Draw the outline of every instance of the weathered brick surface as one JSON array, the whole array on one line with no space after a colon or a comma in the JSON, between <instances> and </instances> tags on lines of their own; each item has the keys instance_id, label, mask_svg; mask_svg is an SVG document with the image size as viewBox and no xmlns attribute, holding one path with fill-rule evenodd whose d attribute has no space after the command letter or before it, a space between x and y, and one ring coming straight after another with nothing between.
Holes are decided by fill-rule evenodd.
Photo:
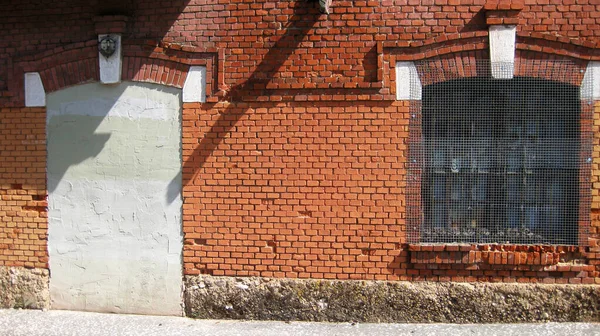
<instances>
[{"instance_id":1,"label":"weathered brick surface","mask_svg":"<svg viewBox=\"0 0 600 336\"><path fill-rule=\"evenodd\" d=\"M403 200L405 140L407 136L407 110L405 104L386 102L376 103L336 102L317 106L310 103L273 103L257 104L237 103L210 105L184 104L183 124L185 268L187 274L286 276L299 277L371 279L386 277L391 264L398 261L399 248L403 235Z\"/></svg>"},{"instance_id":2,"label":"weathered brick surface","mask_svg":"<svg viewBox=\"0 0 600 336\"><path fill-rule=\"evenodd\" d=\"M45 136L45 110L40 108L1 108L0 114L0 266L18 266L47 268L48 258L46 245L47 229L47 212L45 170L46 157Z\"/></svg>"},{"instance_id":3,"label":"weathered brick surface","mask_svg":"<svg viewBox=\"0 0 600 336\"><path fill-rule=\"evenodd\" d=\"M50 6L40 6L39 1L8 1L0 6L0 265L47 268L44 109L23 109L23 71L39 71L47 92L98 79L96 37L101 31L123 33L123 79L182 87L190 65L207 66L208 103L183 105L184 263L185 274L355 279L580 283L600 283L600 231L598 104L594 120L594 149L591 180L590 242L572 251L532 245L528 251L509 246L415 246L406 244L405 198L409 104L394 101L394 62L436 58L452 79L484 73L468 65L488 57L487 24L517 24L517 74L521 65L535 59L551 62L569 57L584 69L588 61L600 59L600 2L593 0L551 2L547 0L501 1L427 0L333 1L329 16L319 13L316 1L202 0L109 0L101 2L57 1Z\"/></svg>"}]
</instances>

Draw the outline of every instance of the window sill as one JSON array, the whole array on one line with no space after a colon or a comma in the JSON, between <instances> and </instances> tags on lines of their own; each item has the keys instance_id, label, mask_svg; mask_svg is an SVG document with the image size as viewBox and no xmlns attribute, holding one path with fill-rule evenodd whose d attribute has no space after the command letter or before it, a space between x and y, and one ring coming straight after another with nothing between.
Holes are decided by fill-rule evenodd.
<instances>
[{"instance_id":1,"label":"window sill","mask_svg":"<svg viewBox=\"0 0 600 336\"><path fill-rule=\"evenodd\" d=\"M558 271L572 271L571 268L577 266L573 261L573 255L587 252L584 248L576 246L527 245L476 244L409 244L408 249L410 253L410 262L414 264L452 264L475 265L479 264L496 265L519 266L523 265L530 266L556 266ZM568 264L562 267L564 262Z\"/></svg>"}]
</instances>

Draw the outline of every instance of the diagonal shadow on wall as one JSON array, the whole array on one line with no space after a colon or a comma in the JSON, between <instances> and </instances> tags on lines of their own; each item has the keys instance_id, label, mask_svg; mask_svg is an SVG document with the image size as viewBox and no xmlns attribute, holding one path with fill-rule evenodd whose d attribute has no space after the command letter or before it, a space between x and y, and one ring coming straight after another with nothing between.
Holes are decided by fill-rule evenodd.
<instances>
[{"instance_id":1,"label":"diagonal shadow on wall","mask_svg":"<svg viewBox=\"0 0 600 336\"><path fill-rule=\"evenodd\" d=\"M224 98L225 101L240 101L244 96L257 95L264 96L269 95L267 85L279 69L300 44L322 15L318 9L318 2L308 4L304 1L295 1L292 14L285 29L285 31L264 56L259 64L246 81L233 87ZM184 172L183 185L189 184L195 174L190 178L186 178L186 172L195 171L203 167L207 160L226 135L248 110L240 110L235 108L233 103L223 111L202 139L188 160L183 163L182 172ZM175 192L180 177L178 176L171 181L167 195L167 200L170 204L179 195Z\"/></svg>"},{"instance_id":2,"label":"diagonal shadow on wall","mask_svg":"<svg viewBox=\"0 0 600 336\"><path fill-rule=\"evenodd\" d=\"M113 134L115 130L107 121L110 115L122 118L126 114L128 119L142 111L149 115L164 109L166 115L180 117L180 104L174 104L169 108L167 104L161 103L160 109L150 100L146 100L145 104L139 104L126 92L137 92L142 89L155 93L169 94L179 98L181 90L162 86L157 84L136 82L124 83L109 86L98 83L89 83L71 87L47 94L47 121L46 125L47 135L47 186L49 194L54 192L69 170L89 160L97 160L109 141L117 141L119 133ZM111 161L104 161L104 166L112 166L116 168L123 163L124 158L116 159L117 155L113 152ZM157 166L140 166L138 170L160 170L162 162L157 159ZM131 130L131 134L141 136L142 132L141 128ZM98 166L96 173L103 171ZM111 139L113 135L117 135L116 139ZM105 151L104 160L108 154Z\"/></svg>"}]
</instances>

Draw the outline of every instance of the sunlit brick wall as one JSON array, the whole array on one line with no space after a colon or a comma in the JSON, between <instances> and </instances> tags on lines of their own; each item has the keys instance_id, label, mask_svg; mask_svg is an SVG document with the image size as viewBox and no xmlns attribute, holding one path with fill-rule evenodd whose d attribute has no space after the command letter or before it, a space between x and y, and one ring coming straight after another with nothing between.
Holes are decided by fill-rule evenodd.
<instances>
[{"instance_id":1,"label":"sunlit brick wall","mask_svg":"<svg viewBox=\"0 0 600 336\"><path fill-rule=\"evenodd\" d=\"M47 213L45 169L46 158L45 139L45 108L0 108L0 266L18 266L47 268L48 259L46 246L47 228Z\"/></svg>"}]
</instances>

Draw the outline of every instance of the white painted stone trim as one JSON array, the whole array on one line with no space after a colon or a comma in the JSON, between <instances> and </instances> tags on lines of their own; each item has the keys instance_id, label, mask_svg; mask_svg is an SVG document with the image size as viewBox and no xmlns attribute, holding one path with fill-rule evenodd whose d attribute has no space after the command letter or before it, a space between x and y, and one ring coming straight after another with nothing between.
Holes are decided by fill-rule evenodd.
<instances>
[{"instance_id":1,"label":"white painted stone trim","mask_svg":"<svg viewBox=\"0 0 600 336\"><path fill-rule=\"evenodd\" d=\"M416 67L413 62L396 62L395 68L396 74L396 100L421 100L422 94L422 86Z\"/></svg>"},{"instance_id":2,"label":"white painted stone trim","mask_svg":"<svg viewBox=\"0 0 600 336\"><path fill-rule=\"evenodd\" d=\"M600 100L600 62L592 62L594 61L588 63L580 89L581 91L581 99Z\"/></svg>"},{"instance_id":3,"label":"white painted stone trim","mask_svg":"<svg viewBox=\"0 0 600 336\"><path fill-rule=\"evenodd\" d=\"M108 35L116 40L116 49L114 54L107 58L98 51L99 62L100 78L101 83L106 84L113 84L121 82L122 64L122 58L121 35L117 34L99 34L98 37L98 41Z\"/></svg>"},{"instance_id":4,"label":"white painted stone trim","mask_svg":"<svg viewBox=\"0 0 600 336\"><path fill-rule=\"evenodd\" d=\"M489 39L490 57L492 77L496 79L511 79L514 75L515 49L516 39L516 26L492 25L489 28Z\"/></svg>"},{"instance_id":5,"label":"white painted stone trim","mask_svg":"<svg viewBox=\"0 0 600 336\"><path fill-rule=\"evenodd\" d=\"M38 72L29 72L24 74L25 100L25 107L42 107L46 106L46 95L44 87L40 76Z\"/></svg>"},{"instance_id":6,"label":"white painted stone trim","mask_svg":"<svg viewBox=\"0 0 600 336\"><path fill-rule=\"evenodd\" d=\"M183 91L182 95L183 102L206 102L206 66L191 66L189 70L183 87Z\"/></svg>"}]
</instances>

